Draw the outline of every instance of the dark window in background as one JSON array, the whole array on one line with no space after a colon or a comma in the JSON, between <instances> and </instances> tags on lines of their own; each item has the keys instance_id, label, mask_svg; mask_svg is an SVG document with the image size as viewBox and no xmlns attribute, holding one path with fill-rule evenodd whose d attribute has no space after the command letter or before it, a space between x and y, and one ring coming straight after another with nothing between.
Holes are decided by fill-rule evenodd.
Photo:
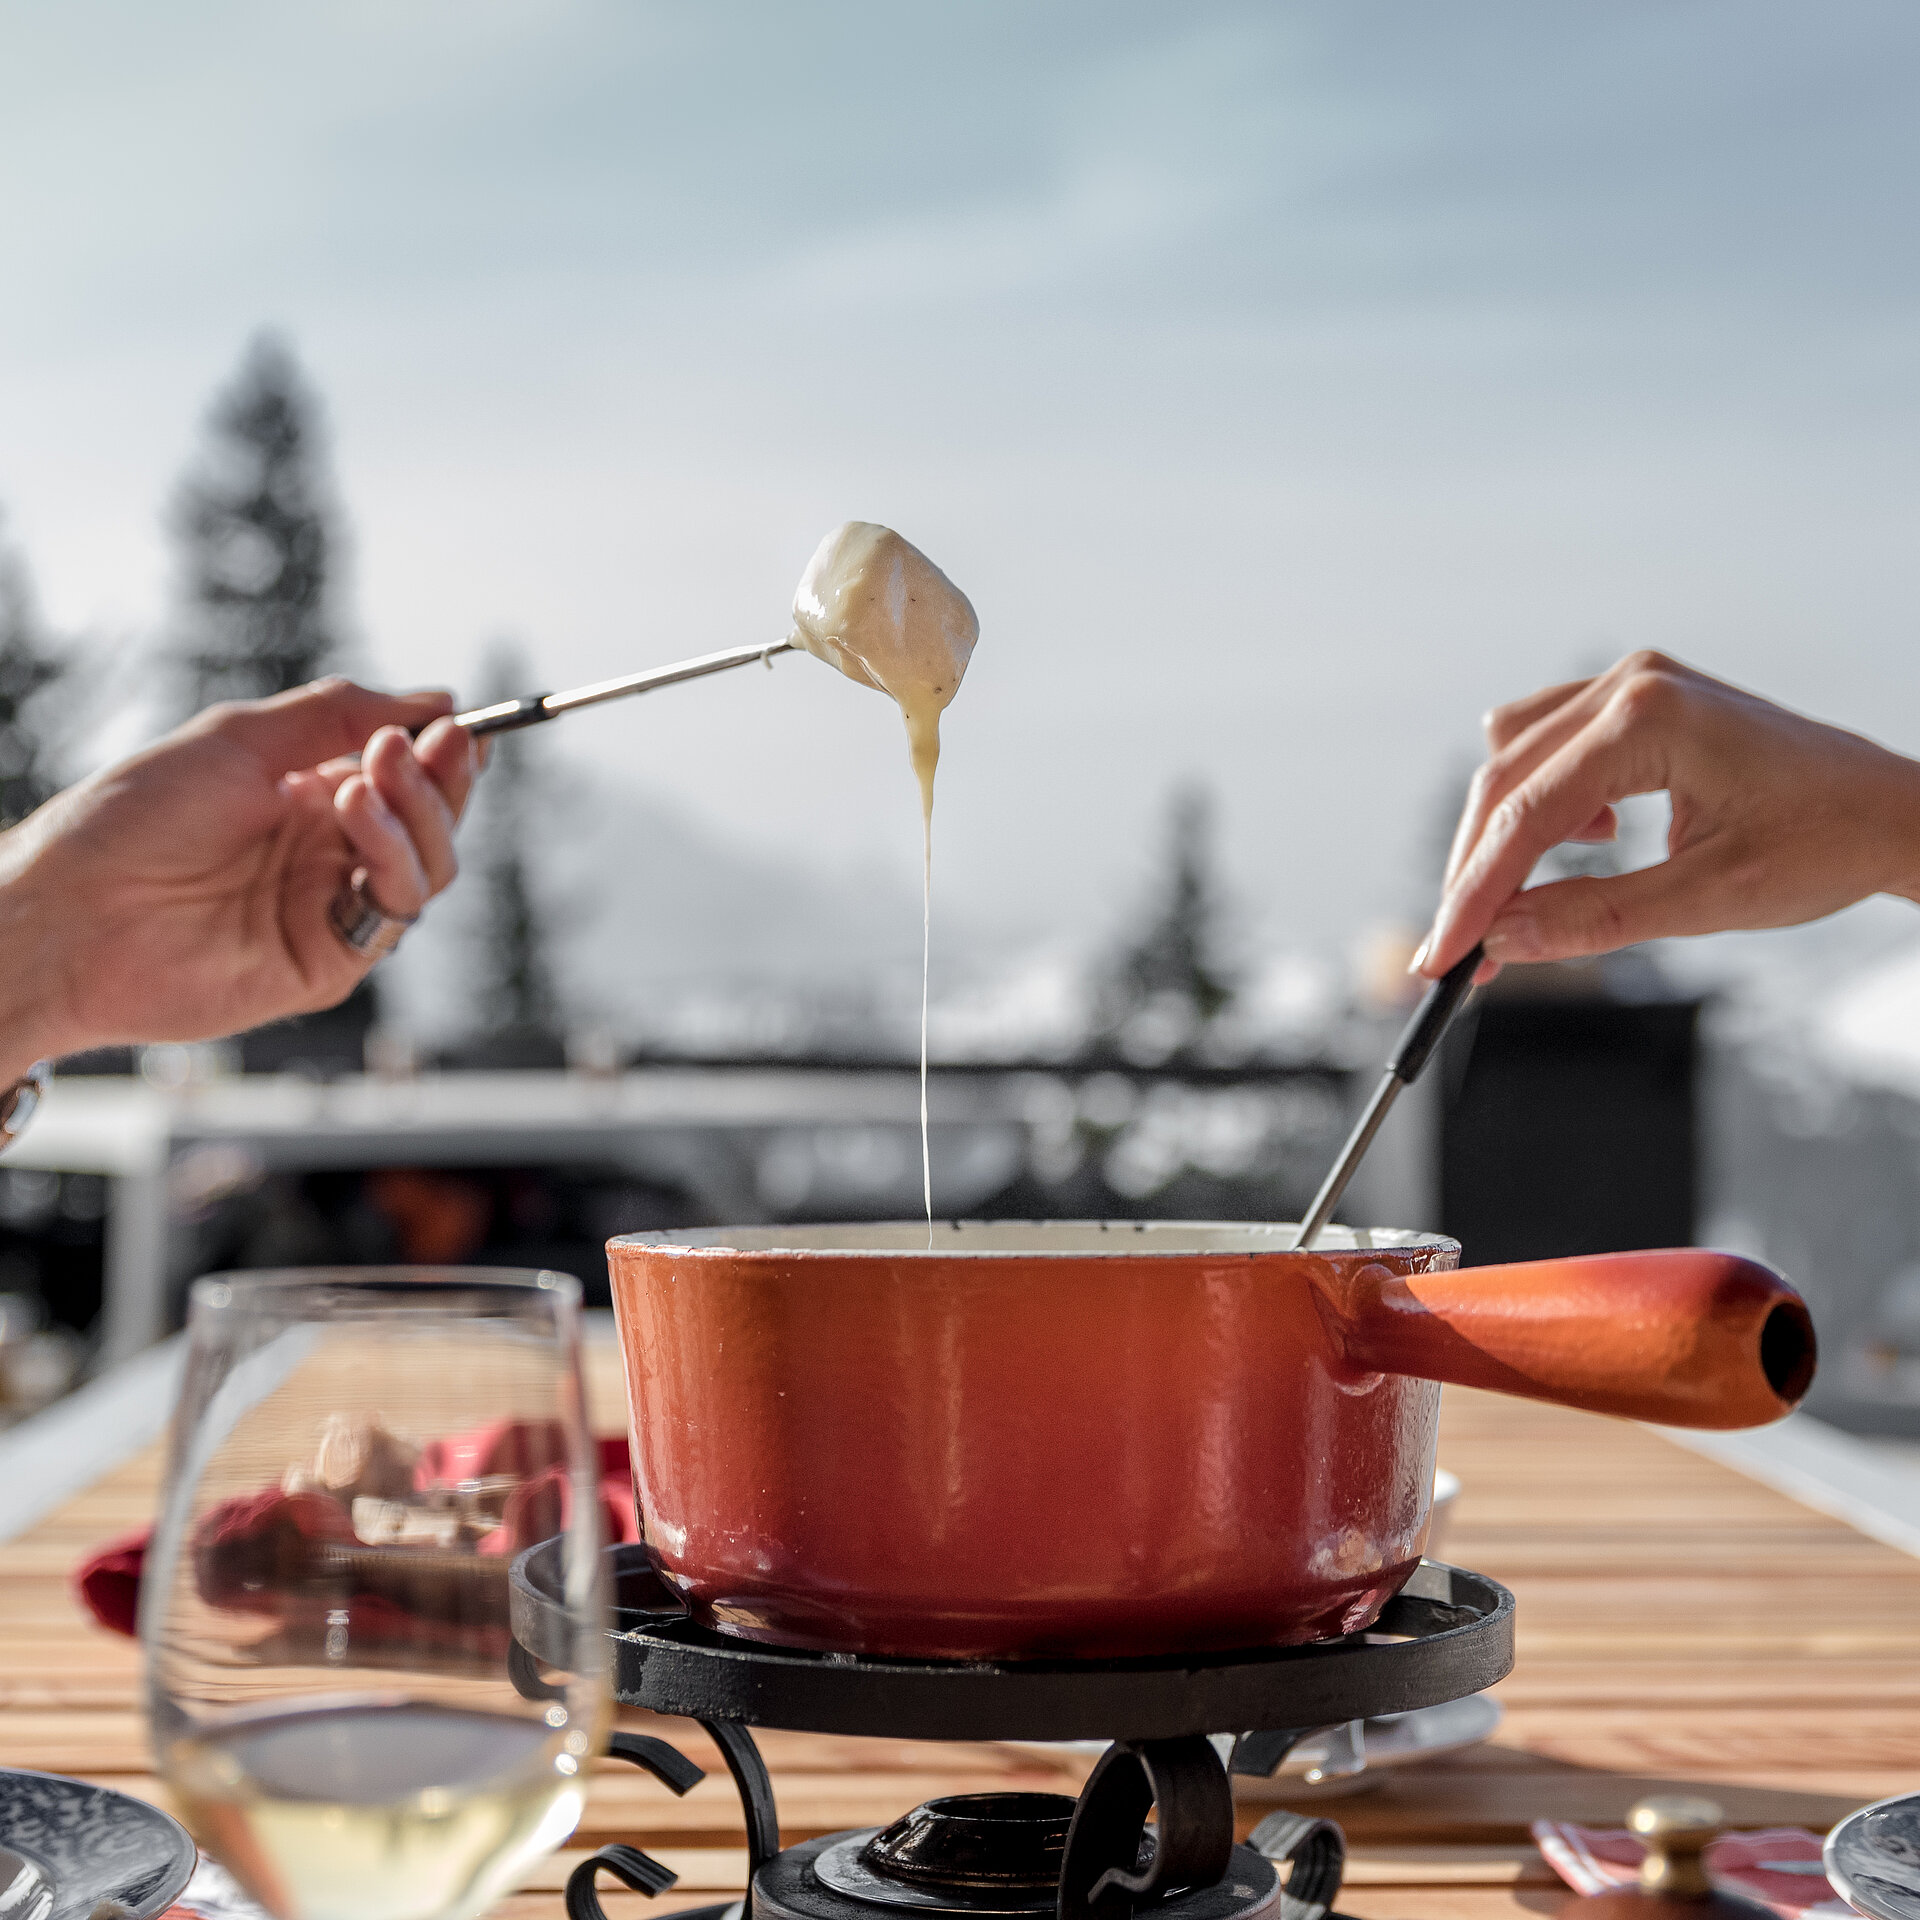
<instances>
[{"instance_id":1,"label":"dark window in background","mask_svg":"<svg viewBox=\"0 0 1920 1920\"><path fill-rule=\"evenodd\" d=\"M1602 999L1488 995L1449 1041L1439 1065L1445 1076L1441 1193L1443 1230L1462 1242L1465 1263L1478 1264L1691 1243L1695 1234L1697 1175L1697 1002L1628 1004Z\"/></svg>"},{"instance_id":2,"label":"dark window in background","mask_svg":"<svg viewBox=\"0 0 1920 1920\"><path fill-rule=\"evenodd\" d=\"M44 1323L82 1333L92 1326L100 1308L103 1293L105 1226L110 1187L102 1175L0 1168L0 1296L21 1296L37 1301Z\"/></svg>"}]
</instances>

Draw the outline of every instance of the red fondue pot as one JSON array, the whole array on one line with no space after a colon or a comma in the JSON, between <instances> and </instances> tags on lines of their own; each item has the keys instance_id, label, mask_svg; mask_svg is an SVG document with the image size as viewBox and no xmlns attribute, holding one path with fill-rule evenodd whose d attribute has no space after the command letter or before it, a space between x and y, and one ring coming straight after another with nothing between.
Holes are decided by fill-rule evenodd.
<instances>
[{"instance_id":1,"label":"red fondue pot","mask_svg":"<svg viewBox=\"0 0 1920 1920\"><path fill-rule=\"evenodd\" d=\"M1781 1417L1805 1392L1815 1367L1812 1323L1793 1289L1753 1261L1699 1250L1642 1252L1457 1271L1458 1243L1434 1235L1330 1229L1313 1253L1292 1252L1290 1225L968 1223L940 1226L928 1252L924 1225L753 1228L617 1238L609 1243L612 1292L625 1357L635 1478L645 1538L661 1570L705 1623L759 1640L864 1653L953 1658L1113 1657L1295 1643L1364 1629L1415 1568L1427 1537L1440 1381L1669 1424L1741 1428Z\"/></svg>"}]
</instances>

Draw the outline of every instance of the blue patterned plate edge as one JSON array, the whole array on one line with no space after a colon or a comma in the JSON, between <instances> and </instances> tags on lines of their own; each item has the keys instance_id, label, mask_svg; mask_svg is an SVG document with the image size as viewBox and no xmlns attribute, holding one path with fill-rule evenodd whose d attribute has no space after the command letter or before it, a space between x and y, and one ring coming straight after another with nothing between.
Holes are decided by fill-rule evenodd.
<instances>
[{"instance_id":1,"label":"blue patterned plate edge","mask_svg":"<svg viewBox=\"0 0 1920 1920\"><path fill-rule=\"evenodd\" d=\"M28 1770L0 1768L0 1844L29 1857L52 1877L55 1897L49 1920L85 1920L102 1901L115 1901L127 1920L157 1920L185 1888L197 1865L197 1850L188 1832L161 1809L122 1793L65 1776Z\"/></svg>"},{"instance_id":2,"label":"blue patterned plate edge","mask_svg":"<svg viewBox=\"0 0 1920 1920\"><path fill-rule=\"evenodd\" d=\"M1834 1827L1824 1842L1823 1858L1830 1881L1848 1903L1873 1920L1920 1920L1920 1792L1891 1798L1856 1811Z\"/></svg>"}]
</instances>

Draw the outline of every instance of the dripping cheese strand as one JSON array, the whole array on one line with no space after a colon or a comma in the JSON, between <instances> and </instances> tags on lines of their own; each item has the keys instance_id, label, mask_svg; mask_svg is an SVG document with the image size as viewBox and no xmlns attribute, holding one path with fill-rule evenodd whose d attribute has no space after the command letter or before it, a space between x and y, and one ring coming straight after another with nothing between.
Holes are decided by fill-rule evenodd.
<instances>
[{"instance_id":1,"label":"dripping cheese strand","mask_svg":"<svg viewBox=\"0 0 1920 1920\"><path fill-rule=\"evenodd\" d=\"M920 1106L923 1188L930 1248L933 1240L928 1084L928 1018L930 963L931 829L935 777L940 751L939 717L956 693L978 637L978 620L968 599L931 560L892 530L873 523L847 522L825 536L795 591L793 639L855 681L891 696L901 708L923 808L923 967L920 1048Z\"/></svg>"}]
</instances>

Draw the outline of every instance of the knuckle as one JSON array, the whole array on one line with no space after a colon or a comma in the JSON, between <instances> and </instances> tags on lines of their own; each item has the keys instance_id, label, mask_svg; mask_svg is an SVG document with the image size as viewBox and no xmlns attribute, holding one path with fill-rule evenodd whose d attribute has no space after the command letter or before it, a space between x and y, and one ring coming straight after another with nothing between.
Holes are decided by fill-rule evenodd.
<instances>
[{"instance_id":1,"label":"knuckle","mask_svg":"<svg viewBox=\"0 0 1920 1920\"><path fill-rule=\"evenodd\" d=\"M1630 936L1626 919L1619 901L1604 883L1595 882L1582 890L1584 912L1581 916L1583 930L1598 945L1609 948L1625 943Z\"/></svg>"},{"instance_id":2,"label":"knuckle","mask_svg":"<svg viewBox=\"0 0 1920 1920\"><path fill-rule=\"evenodd\" d=\"M1534 800L1524 787L1505 795L1492 810L1488 818L1487 833L1490 840L1497 843L1512 841L1523 836L1537 810Z\"/></svg>"},{"instance_id":3,"label":"knuckle","mask_svg":"<svg viewBox=\"0 0 1920 1920\"><path fill-rule=\"evenodd\" d=\"M1683 665L1658 650L1642 648L1624 656L1611 671L1609 677L1613 682L1613 697L1655 703L1679 693L1690 675Z\"/></svg>"},{"instance_id":4,"label":"knuckle","mask_svg":"<svg viewBox=\"0 0 1920 1920\"><path fill-rule=\"evenodd\" d=\"M1556 929L1563 943L1572 951L1601 954L1631 944L1643 936L1617 880L1584 876L1556 883L1551 889Z\"/></svg>"},{"instance_id":5,"label":"knuckle","mask_svg":"<svg viewBox=\"0 0 1920 1920\"><path fill-rule=\"evenodd\" d=\"M1681 670L1678 662L1657 649L1640 648L1632 651L1618 663L1616 670L1628 677L1638 674L1676 674Z\"/></svg>"},{"instance_id":6,"label":"knuckle","mask_svg":"<svg viewBox=\"0 0 1920 1920\"><path fill-rule=\"evenodd\" d=\"M1636 669L1623 677L1610 702L1622 721L1632 726L1658 723L1671 715L1683 694L1680 683L1667 664Z\"/></svg>"},{"instance_id":7,"label":"knuckle","mask_svg":"<svg viewBox=\"0 0 1920 1920\"><path fill-rule=\"evenodd\" d=\"M1484 736L1496 747L1503 746L1519 727L1523 706L1518 702L1508 702L1489 709L1482 716L1481 725Z\"/></svg>"},{"instance_id":8,"label":"knuckle","mask_svg":"<svg viewBox=\"0 0 1920 1920\"><path fill-rule=\"evenodd\" d=\"M1523 778L1527 763L1517 742L1511 742L1490 755L1484 764L1485 788L1488 797L1514 790L1517 782Z\"/></svg>"},{"instance_id":9,"label":"knuckle","mask_svg":"<svg viewBox=\"0 0 1920 1920\"><path fill-rule=\"evenodd\" d=\"M1776 862L1765 853L1742 851L1724 863L1714 877L1718 892L1733 904L1736 925L1749 925L1762 913L1777 889L1778 879Z\"/></svg>"}]
</instances>

